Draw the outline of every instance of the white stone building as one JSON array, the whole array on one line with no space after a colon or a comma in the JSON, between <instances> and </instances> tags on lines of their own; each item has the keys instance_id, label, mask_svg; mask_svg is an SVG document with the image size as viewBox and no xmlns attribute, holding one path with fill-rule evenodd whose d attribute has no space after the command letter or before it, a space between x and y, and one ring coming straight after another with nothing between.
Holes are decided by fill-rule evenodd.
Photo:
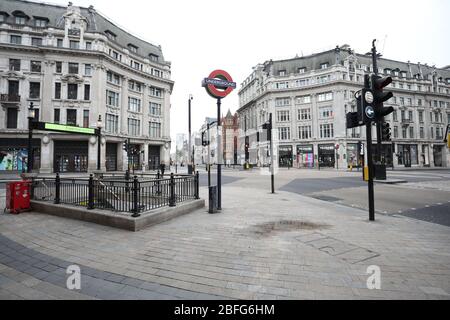
<instances>
[{"instance_id":1,"label":"white stone building","mask_svg":"<svg viewBox=\"0 0 450 320\"><path fill-rule=\"evenodd\" d=\"M170 139L170 97L174 83L171 79L171 63L165 60L160 47L144 41L122 29L96 11L92 6L88 8L77 7L69 3L68 7L18 0L1 0L0 5L0 151L3 155L0 170L21 170L24 166L22 159L27 157L28 107L32 101L37 110L36 121L65 124L83 127L97 127L97 121L100 115L103 124L101 144L101 169L110 171L125 170L129 162L134 164L137 169L152 169L162 161L169 165ZM33 136L34 169L42 173L59 172L89 172L97 168L97 137L36 131ZM132 161L123 149L123 142L128 138L137 152Z\"/></svg>"},{"instance_id":2,"label":"white stone building","mask_svg":"<svg viewBox=\"0 0 450 320\"><path fill-rule=\"evenodd\" d=\"M358 149L358 141L365 142L365 127L346 130L346 112L356 111L354 94L363 87L364 74L373 72L371 56L357 54L347 45L308 56L276 61L267 61L254 67L253 71L241 85L239 92L240 103L238 112L240 128L240 144L244 143L245 136L249 136L249 163L263 165L269 161L267 157L267 144L264 138L258 141L256 133L272 112L274 127L273 135L277 145L275 152L279 166L286 166L303 168L324 167L346 168L363 164L364 157ZM384 157L388 166L401 167L450 167L449 151L443 140L446 127L450 121L450 66L439 68L425 64L395 61L382 58L378 60L378 71L381 76L391 76L394 82L385 89L393 92L394 96L384 106L394 106L395 111L386 118L392 130L392 142L383 142ZM372 136L376 137L374 128Z\"/></svg>"}]
</instances>

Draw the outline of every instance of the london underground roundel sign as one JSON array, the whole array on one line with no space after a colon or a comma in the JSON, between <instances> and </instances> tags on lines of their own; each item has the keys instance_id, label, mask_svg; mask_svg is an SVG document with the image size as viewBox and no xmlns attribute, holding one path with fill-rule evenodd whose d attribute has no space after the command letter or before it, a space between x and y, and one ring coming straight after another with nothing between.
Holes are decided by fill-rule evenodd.
<instances>
[{"instance_id":1,"label":"london underground roundel sign","mask_svg":"<svg viewBox=\"0 0 450 320\"><path fill-rule=\"evenodd\" d=\"M220 99L225 97L232 92L232 90L236 88L236 83L232 79L230 75L224 70L214 70L209 76L209 77L204 79L202 83L209 95L215 98Z\"/></svg>"}]
</instances>

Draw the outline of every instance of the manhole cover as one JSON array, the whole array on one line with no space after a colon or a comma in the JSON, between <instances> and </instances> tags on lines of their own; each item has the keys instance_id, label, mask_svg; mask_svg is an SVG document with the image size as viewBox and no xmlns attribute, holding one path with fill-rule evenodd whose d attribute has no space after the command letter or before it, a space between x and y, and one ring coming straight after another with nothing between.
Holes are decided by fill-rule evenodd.
<instances>
[{"instance_id":1,"label":"manhole cover","mask_svg":"<svg viewBox=\"0 0 450 320\"><path fill-rule=\"evenodd\" d=\"M263 236L267 236L273 232L287 232L299 230L312 230L321 229L329 227L329 225L321 224L298 220L281 220L279 221L267 222L259 224L252 226L252 232L259 235Z\"/></svg>"},{"instance_id":2,"label":"manhole cover","mask_svg":"<svg viewBox=\"0 0 450 320\"><path fill-rule=\"evenodd\" d=\"M342 199L331 196L323 195L311 195L310 197L320 200L325 201L332 202L336 202L342 200Z\"/></svg>"}]
</instances>

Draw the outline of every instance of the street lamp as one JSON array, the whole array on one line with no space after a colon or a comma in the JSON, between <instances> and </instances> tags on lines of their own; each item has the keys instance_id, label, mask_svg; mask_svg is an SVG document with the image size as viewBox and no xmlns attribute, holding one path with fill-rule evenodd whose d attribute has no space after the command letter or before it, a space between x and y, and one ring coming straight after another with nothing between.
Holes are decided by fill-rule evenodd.
<instances>
[{"instance_id":1,"label":"street lamp","mask_svg":"<svg viewBox=\"0 0 450 320\"><path fill-rule=\"evenodd\" d=\"M32 134L33 126L32 124L36 114L35 111L33 102L30 102L29 108L28 111L28 143L27 158L28 156L27 163L27 173L31 173L32 169L32 158L33 160L32 153Z\"/></svg>"},{"instance_id":2,"label":"street lamp","mask_svg":"<svg viewBox=\"0 0 450 320\"><path fill-rule=\"evenodd\" d=\"M193 169L192 164L193 160L191 154L191 102L193 99L193 98L192 94L189 94L188 105L188 127L189 141L188 154L189 158L188 163L188 174L192 174Z\"/></svg>"},{"instance_id":3,"label":"street lamp","mask_svg":"<svg viewBox=\"0 0 450 320\"><path fill-rule=\"evenodd\" d=\"M101 169L101 130L103 126L101 116L100 114L97 123L98 133L98 139L97 144L98 142L97 155L97 170L100 171Z\"/></svg>"}]
</instances>

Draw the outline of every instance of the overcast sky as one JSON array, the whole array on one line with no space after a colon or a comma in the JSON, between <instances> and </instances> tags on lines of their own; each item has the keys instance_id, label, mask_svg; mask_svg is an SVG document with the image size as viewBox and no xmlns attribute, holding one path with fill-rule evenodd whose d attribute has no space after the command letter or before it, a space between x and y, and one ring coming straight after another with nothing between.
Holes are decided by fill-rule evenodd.
<instances>
[{"instance_id":1,"label":"overcast sky","mask_svg":"<svg viewBox=\"0 0 450 320\"><path fill-rule=\"evenodd\" d=\"M217 111L215 102L201 86L201 80L215 69L227 70L238 85L251 73L252 67L267 60L293 58L296 54L305 55L333 48L337 45L349 44L356 52L364 54L370 50L372 39L379 39L378 48L385 58L403 61L419 62L442 67L450 64L450 1L446 0L376 0L371 1L335 0L226 0L222 1L206 0L166 0L162 1L146 0L71 0L76 7L94 5L95 9L140 38L162 47L165 59L172 62L172 80L176 81L171 99L171 134L174 148L176 133L187 132L187 107L189 94L193 94L192 111L192 131L199 129L206 116L216 117ZM236 90L221 102L224 115L229 108L234 112L238 107L238 95ZM53 0L50 2L67 5L67 0ZM375 10L377 22L371 21L371 14ZM373 9L370 4L378 4Z\"/></svg>"}]
</instances>

